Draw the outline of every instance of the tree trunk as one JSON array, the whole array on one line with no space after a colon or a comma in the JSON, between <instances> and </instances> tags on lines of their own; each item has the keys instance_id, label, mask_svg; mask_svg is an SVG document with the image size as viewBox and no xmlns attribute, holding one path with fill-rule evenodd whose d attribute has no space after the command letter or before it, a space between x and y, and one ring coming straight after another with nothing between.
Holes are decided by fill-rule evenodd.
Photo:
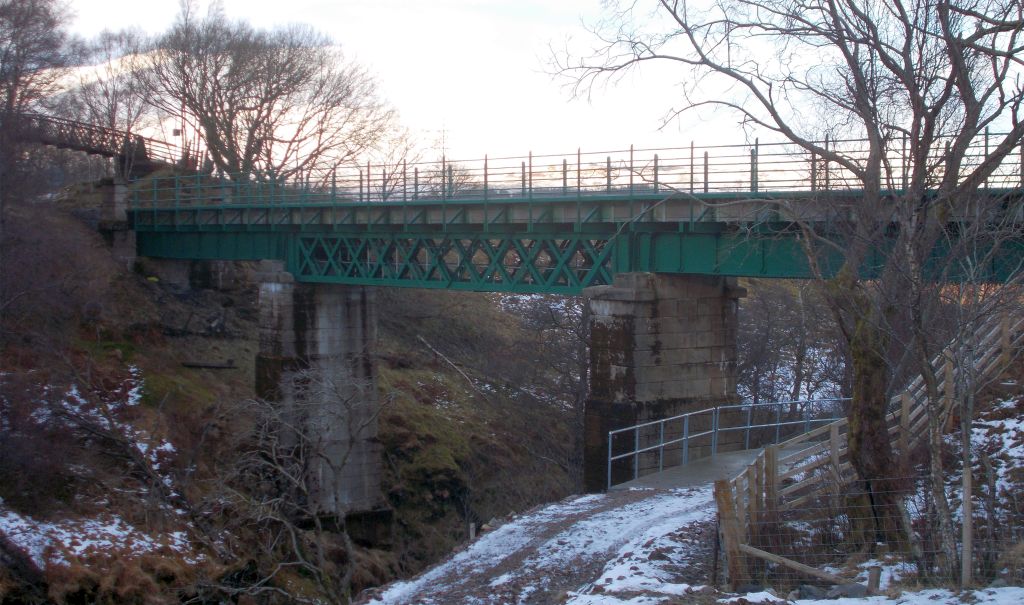
<instances>
[{"instance_id":1,"label":"tree trunk","mask_svg":"<svg viewBox=\"0 0 1024 605\"><path fill-rule=\"evenodd\" d=\"M850 346L853 365L853 395L849 415L849 446L851 463L864 484L871 506L876 542L904 546L906 541L899 530L900 513L899 508L900 479L892 477L894 456L885 416L887 402L886 398L887 366L884 354L886 337L872 322L870 316L862 316L856 320L856 328L850 335Z\"/></svg>"}]
</instances>

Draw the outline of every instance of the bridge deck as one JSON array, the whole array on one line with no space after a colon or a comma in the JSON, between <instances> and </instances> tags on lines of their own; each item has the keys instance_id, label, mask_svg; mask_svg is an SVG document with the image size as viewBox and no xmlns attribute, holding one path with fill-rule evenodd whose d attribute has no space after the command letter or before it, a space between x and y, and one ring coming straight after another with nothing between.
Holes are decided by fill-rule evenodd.
<instances>
[{"instance_id":1,"label":"bridge deck","mask_svg":"<svg viewBox=\"0 0 1024 605\"><path fill-rule=\"evenodd\" d=\"M634 488L668 489L710 485L719 479L733 479L746 469L763 450L763 448L723 453L719 453L713 456L696 460L689 463L674 467L613 486L610 491L628 490ZM795 447L779 449L780 459L806 448Z\"/></svg>"},{"instance_id":2,"label":"bridge deck","mask_svg":"<svg viewBox=\"0 0 1024 605\"><path fill-rule=\"evenodd\" d=\"M783 146L705 147L703 157L690 150L623 151L599 159L590 154L485 159L471 162L355 168L291 181L265 175L234 177L193 174L154 178L134 185L128 215L138 237L138 254L165 258L239 260L281 259L298 280L308 282L493 291L577 294L587 287L611 283L615 273L636 271L752 277L805 278L812 276L797 224L813 224L826 237L833 226L849 219L848 209L863 199L849 174L801 150ZM1024 169L1015 159L1000 168L984 191L1000 217L1024 223L1021 191ZM986 279L1001 281L1024 257L1024 243L1010 243L1008 256L993 259ZM825 275L837 271L843 262L841 246L822 252L815 262ZM860 270L864 277L877 275L888 254L884 243L875 248ZM903 158L892 158L896 168L886 195L900 196L907 168Z\"/></svg>"}]
</instances>

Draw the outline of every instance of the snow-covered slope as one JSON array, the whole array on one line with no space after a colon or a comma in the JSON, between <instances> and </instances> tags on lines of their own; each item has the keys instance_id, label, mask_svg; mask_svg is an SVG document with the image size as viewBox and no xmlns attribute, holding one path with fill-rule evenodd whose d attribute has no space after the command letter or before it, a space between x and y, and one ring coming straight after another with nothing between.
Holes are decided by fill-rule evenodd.
<instances>
[{"instance_id":1,"label":"snow-covered slope","mask_svg":"<svg viewBox=\"0 0 1024 605\"><path fill-rule=\"evenodd\" d=\"M689 550L686 537L679 535L678 530L711 521L714 511L710 489L642 490L576 497L535 510L489 532L444 563L410 581L397 583L371 598L368 602L394 605L414 603L513 603L548 602L591 603L590 594L607 595L641 590L668 595L684 594L692 588L675 580L670 568L681 563Z\"/></svg>"},{"instance_id":2,"label":"snow-covered slope","mask_svg":"<svg viewBox=\"0 0 1024 605\"><path fill-rule=\"evenodd\" d=\"M657 603L785 603L786 597L767 592L727 596L701 584L710 577L710 549L716 538L715 509L710 486L698 488L665 490L644 489L576 497L526 513L485 534L441 564L411 580L397 583L364 596L361 602L392 605L458 603L489 604L566 603L573 605L645 605ZM1024 458L1024 398L1016 397L996 403L976 420L972 437L976 458L986 456L995 475L995 491L1003 497L1019 490ZM959 593L933 589L902 593L890 586L888 595L863 599L799 600L800 605L952 605L967 602L989 605L1024 604L1024 588L1010 586Z\"/></svg>"}]
</instances>

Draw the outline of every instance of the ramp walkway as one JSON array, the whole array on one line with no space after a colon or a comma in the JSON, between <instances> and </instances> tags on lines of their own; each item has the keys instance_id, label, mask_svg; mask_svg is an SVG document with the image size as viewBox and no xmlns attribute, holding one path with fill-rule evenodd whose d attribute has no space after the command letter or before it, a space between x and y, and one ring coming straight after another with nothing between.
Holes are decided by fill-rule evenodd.
<instances>
[{"instance_id":1,"label":"ramp walkway","mask_svg":"<svg viewBox=\"0 0 1024 605\"><path fill-rule=\"evenodd\" d=\"M677 487L707 485L718 479L731 479L753 462L764 446L776 444L796 436L806 434L845 417L844 407L848 399L829 398L718 406L609 431L607 446L607 488L654 487Z\"/></svg>"},{"instance_id":2,"label":"ramp walkway","mask_svg":"<svg viewBox=\"0 0 1024 605\"><path fill-rule=\"evenodd\" d=\"M763 448L721 453L635 479L611 487L609 491L619 491L633 489L676 489L708 486L721 479L732 479L741 473L756 460ZM801 447L786 447L779 450L781 457L800 452Z\"/></svg>"}]
</instances>

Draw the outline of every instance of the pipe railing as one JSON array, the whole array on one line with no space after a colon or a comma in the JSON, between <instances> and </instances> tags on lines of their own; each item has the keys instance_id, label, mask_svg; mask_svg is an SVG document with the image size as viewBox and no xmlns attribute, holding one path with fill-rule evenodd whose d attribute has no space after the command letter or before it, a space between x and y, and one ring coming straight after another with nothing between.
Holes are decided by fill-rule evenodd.
<instances>
[{"instance_id":1,"label":"pipe railing","mask_svg":"<svg viewBox=\"0 0 1024 605\"><path fill-rule=\"evenodd\" d=\"M21 137L34 140L44 144L112 157L123 156L171 165L181 160L181 149L164 141L143 137L129 132L59 117L33 113L20 114L24 122L19 127Z\"/></svg>"},{"instance_id":2,"label":"pipe railing","mask_svg":"<svg viewBox=\"0 0 1024 605\"><path fill-rule=\"evenodd\" d=\"M613 465L618 460L632 460L632 480L642 476L641 459L642 455L657 453L657 470L652 463L650 472L660 472L666 468L666 449L676 446L679 451L679 464L689 464L692 451L701 448L708 451L708 456L714 456L720 449L723 433L743 432L742 449L761 447L767 443L779 443L782 438L811 431L816 425L829 423L844 416L840 404L850 399L838 398L785 401L753 404L741 404L713 407L608 431L607 488L613 487ZM633 449L616 452L616 445L621 451L624 439ZM757 417L760 410L768 411L763 419ZM797 431L787 430L797 426Z\"/></svg>"},{"instance_id":3,"label":"pipe railing","mask_svg":"<svg viewBox=\"0 0 1024 605\"><path fill-rule=\"evenodd\" d=\"M171 176L154 179L147 194L139 191L132 202L138 207L215 200L219 204L297 204L308 205L352 203L521 200L538 201L609 197L647 199L686 194L729 195L744 193L763 195L785 192L856 191L861 183L851 170L790 143L761 143L755 139L754 144L699 146L676 148L636 149L558 154L479 158L467 160L440 159L436 162L340 165L327 170L282 176L265 173L211 176ZM1004 189L1024 187L1024 145L1019 152L1009 154L986 182L985 187ZM905 146L893 144L882 186L893 193L905 188L912 166ZM821 145L856 165L863 165L869 156L866 142L861 139L824 141ZM1005 135L987 133L973 142L961 169L965 172L977 166ZM945 147L941 143L929 156L930 172L936 180L941 179Z\"/></svg>"}]
</instances>

